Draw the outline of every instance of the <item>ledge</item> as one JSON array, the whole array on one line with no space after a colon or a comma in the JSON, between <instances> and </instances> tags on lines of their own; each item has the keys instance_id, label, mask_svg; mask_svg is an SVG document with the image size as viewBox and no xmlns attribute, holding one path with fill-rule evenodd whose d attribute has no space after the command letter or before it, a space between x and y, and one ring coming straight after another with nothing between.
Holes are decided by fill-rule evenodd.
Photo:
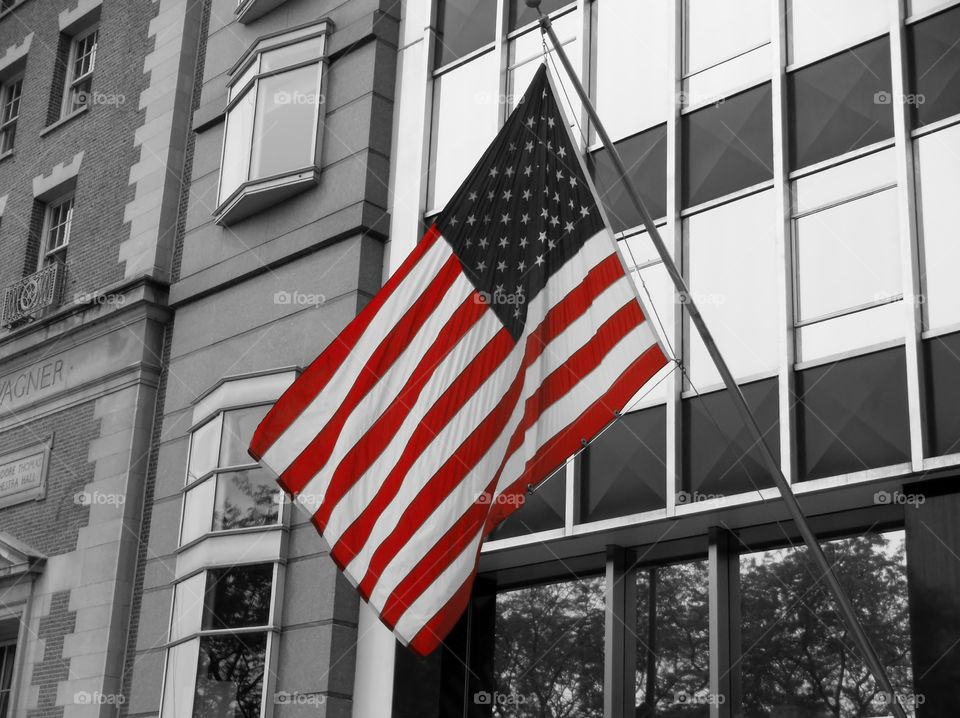
<instances>
[{"instance_id":1,"label":"ledge","mask_svg":"<svg viewBox=\"0 0 960 718\"><path fill-rule=\"evenodd\" d=\"M88 105L84 105L79 109L47 126L39 132L39 137L44 137L70 122L76 118L86 113L89 107Z\"/></svg>"},{"instance_id":2,"label":"ledge","mask_svg":"<svg viewBox=\"0 0 960 718\"><path fill-rule=\"evenodd\" d=\"M246 182L233 192L227 200L218 207L214 214L215 221L218 225L227 226L260 212L319 184L320 169L314 166L305 169L282 175Z\"/></svg>"}]
</instances>

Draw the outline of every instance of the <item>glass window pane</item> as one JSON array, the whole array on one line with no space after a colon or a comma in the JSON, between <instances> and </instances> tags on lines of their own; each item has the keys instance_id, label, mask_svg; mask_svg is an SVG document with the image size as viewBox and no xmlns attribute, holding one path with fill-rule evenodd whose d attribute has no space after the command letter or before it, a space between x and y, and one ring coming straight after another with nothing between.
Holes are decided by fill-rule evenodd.
<instances>
[{"instance_id":1,"label":"glass window pane","mask_svg":"<svg viewBox=\"0 0 960 718\"><path fill-rule=\"evenodd\" d=\"M512 111L522 97L542 62L543 54L542 36L538 30L532 30L510 41L510 69L508 73L509 98L509 109ZM567 119L574 128L580 120L582 105L576 92L565 73L560 69L559 74L553 72L553 66L560 68L560 62L556 58L555 51L551 48L552 65L549 70L553 79L557 84L558 96ZM580 52L578 13L567 13L552 23L566 54L576 58ZM579 140L578 132L575 128L574 135Z\"/></svg>"},{"instance_id":2,"label":"glass window pane","mask_svg":"<svg viewBox=\"0 0 960 718\"><path fill-rule=\"evenodd\" d=\"M936 15L908 27L907 32L909 47L909 79L911 96L907 98L911 105L914 126L919 127L939 120L960 113L960 11L960 6Z\"/></svg>"},{"instance_id":3,"label":"glass window pane","mask_svg":"<svg viewBox=\"0 0 960 718\"><path fill-rule=\"evenodd\" d=\"M581 494L581 523L665 508L666 503L666 420L665 407L658 406L624 414L591 443L581 464L580 488Z\"/></svg>"},{"instance_id":4,"label":"glass window pane","mask_svg":"<svg viewBox=\"0 0 960 718\"><path fill-rule=\"evenodd\" d=\"M637 718L701 718L707 715L709 684L709 579L707 561L696 561L676 565L637 570L637 671L636 676Z\"/></svg>"},{"instance_id":5,"label":"glass window pane","mask_svg":"<svg viewBox=\"0 0 960 718\"><path fill-rule=\"evenodd\" d=\"M733 91L769 78L771 63L771 46L768 44L700 72L685 79L683 84L684 88L683 105L687 107L698 105L704 102L725 96Z\"/></svg>"},{"instance_id":6,"label":"glass window pane","mask_svg":"<svg viewBox=\"0 0 960 718\"><path fill-rule=\"evenodd\" d=\"M727 391L723 390L684 399L682 403L684 436L684 464L683 489L677 496L677 504L681 505L749 492L774 485L763 458ZM763 433L768 446L778 461L780 453L778 379L772 378L743 385L741 389Z\"/></svg>"},{"instance_id":7,"label":"glass window pane","mask_svg":"<svg viewBox=\"0 0 960 718\"><path fill-rule=\"evenodd\" d=\"M562 466L556 471L533 493L528 492L523 497L523 504L494 529L488 540L499 540L552 529L563 528L565 519L566 467Z\"/></svg>"},{"instance_id":8,"label":"glass window pane","mask_svg":"<svg viewBox=\"0 0 960 718\"><path fill-rule=\"evenodd\" d=\"M841 718L890 715L879 689L848 636L829 589L819 579L805 550L791 547L741 555L740 562L741 669L743 694L742 718L837 716ZM898 694L913 695L907 574L903 532L885 534L869 534L822 544L825 554L858 611L859 616Z\"/></svg>"},{"instance_id":9,"label":"glass window pane","mask_svg":"<svg viewBox=\"0 0 960 718\"><path fill-rule=\"evenodd\" d=\"M907 404L905 355L902 346L803 370L796 373L798 403L797 420L799 451L800 481L850 473L909 461L909 412Z\"/></svg>"},{"instance_id":10,"label":"glass window pane","mask_svg":"<svg viewBox=\"0 0 960 718\"><path fill-rule=\"evenodd\" d=\"M234 636L201 636L196 672L196 684L192 718L237 718L249 716L255 718L261 715L261 709L267 638L266 632Z\"/></svg>"},{"instance_id":11,"label":"glass window pane","mask_svg":"<svg viewBox=\"0 0 960 718\"><path fill-rule=\"evenodd\" d=\"M604 579L599 577L499 593L496 598L496 617L494 671L495 695L490 702L507 712L496 713L514 718L603 718L604 618Z\"/></svg>"},{"instance_id":12,"label":"glass window pane","mask_svg":"<svg viewBox=\"0 0 960 718\"><path fill-rule=\"evenodd\" d=\"M170 632L170 640L175 641L200 630L205 596L206 575L202 572L176 584L174 588L173 611Z\"/></svg>"},{"instance_id":13,"label":"glass window pane","mask_svg":"<svg viewBox=\"0 0 960 718\"><path fill-rule=\"evenodd\" d=\"M666 125L662 124L618 142L615 146L627 169L629 177L637 188L651 217L657 219L666 215L666 169L667 156ZM587 164L614 231L618 232L639 226L643 223L632 203L608 153L604 148L588 154Z\"/></svg>"},{"instance_id":14,"label":"glass window pane","mask_svg":"<svg viewBox=\"0 0 960 718\"><path fill-rule=\"evenodd\" d=\"M495 37L496 3L489 0L439 0L438 5L437 36L437 66L444 65L494 41Z\"/></svg>"},{"instance_id":15,"label":"glass window pane","mask_svg":"<svg viewBox=\"0 0 960 718\"><path fill-rule=\"evenodd\" d=\"M593 92L597 111L611 137L617 139L664 121L672 110L673 94L672 84L667 81L668 47L668 30L670 23L671 3L654 0L603 0L592 4L596 10L596 38L594 44L596 75ZM644 32L644 42L636 42L637 34L641 27ZM624 67L636 68L628 75L622 72Z\"/></svg>"},{"instance_id":16,"label":"glass window pane","mask_svg":"<svg viewBox=\"0 0 960 718\"><path fill-rule=\"evenodd\" d=\"M323 46L323 37L316 37L305 41L291 44L263 53L261 60L261 72L267 72L307 61L320 59Z\"/></svg>"},{"instance_id":17,"label":"glass window pane","mask_svg":"<svg viewBox=\"0 0 960 718\"><path fill-rule=\"evenodd\" d=\"M291 71L261 79L258 85L258 97L252 150L251 179L259 179L308 167L313 164L316 145L315 123L320 99L319 90L320 65L310 65Z\"/></svg>"},{"instance_id":18,"label":"glass window pane","mask_svg":"<svg viewBox=\"0 0 960 718\"><path fill-rule=\"evenodd\" d=\"M161 714L162 718L180 718L191 715L194 697L194 690L197 672L198 656L200 639L195 639L175 646L168 649L164 681L162 708Z\"/></svg>"},{"instance_id":19,"label":"glass window pane","mask_svg":"<svg viewBox=\"0 0 960 718\"><path fill-rule=\"evenodd\" d=\"M208 533L211 529L214 498L216 481L211 477L187 491L184 496L184 506L180 542L182 546Z\"/></svg>"},{"instance_id":20,"label":"glass window pane","mask_svg":"<svg viewBox=\"0 0 960 718\"><path fill-rule=\"evenodd\" d=\"M497 55L489 52L435 79L434 90L433 131L430 167L431 175L428 192L428 208L435 211L442 208L467 176L495 135L498 127L499 96Z\"/></svg>"},{"instance_id":21,"label":"glass window pane","mask_svg":"<svg viewBox=\"0 0 960 718\"><path fill-rule=\"evenodd\" d=\"M716 104L683 116L682 124L684 165L683 170L683 207L689 207L714 199L772 178L772 139L771 88L769 82L728 98Z\"/></svg>"},{"instance_id":22,"label":"glass window pane","mask_svg":"<svg viewBox=\"0 0 960 718\"><path fill-rule=\"evenodd\" d=\"M795 223L795 236L800 320L808 320L893 297L901 293L900 251L896 189L889 189L800 218Z\"/></svg>"},{"instance_id":23,"label":"glass window pane","mask_svg":"<svg viewBox=\"0 0 960 718\"><path fill-rule=\"evenodd\" d=\"M766 0L686 0L686 15L685 19L687 36L685 74L690 74L731 58L771 40L771 9L775 6Z\"/></svg>"},{"instance_id":24,"label":"glass window pane","mask_svg":"<svg viewBox=\"0 0 960 718\"><path fill-rule=\"evenodd\" d=\"M916 139L918 170L918 208L923 260L922 271L925 323L927 329L935 329L960 323L960 284L957 280L957 269L960 265L960 242L957 235L956 202L960 195L960 126L954 126Z\"/></svg>"},{"instance_id":25,"label":"glass window pane","mask_svg":"<svg viewBox=\"0 0 960 718\"><path fill-rule=\"evenodd\" d=\"M242 628L268 625L270 621L271 592L274 568L272 563L264 564L240 566L208 570L202 627L205 630Z\"/></svg>"},{"instance_id":26,"label":"glass window pane","mask_svg":"<svg viewBox=\"0 0 960 718\"><path fill-rule=\"evenodd\" d=\"M221 170L219 199L224 202L248 177L255 106L255 97L254 90L250 89L229 112L227 117L223 159Z\"/></svg>"},{"instance_id":27,"label":"glass window pane","mask_svg":"<svg viewBox=\"0 0 960 718\"><path fill-rule=\"evenodd\" d=\"M583 142L577 124L580 120L582 104L568 78L564 72L558 84L558 98L564 113L570 124L575 141L582 146ZM540 66L539 60L533 60L525 63L509 71L508 76L510 91L509 98L509 110L514 110L517 104L522 97ZM575 39L564 44L564 50L572 55L579 52L579 41Z\"/></svg>"},{"instance_id":28,"label":"glass window pane","mask_svg":"<svg viewBox=\"0 0 960 718\"><path fill-rule=\"evenodd\" d=\"M660 257L646 231L641 231L619 239L620 250L627 267L632 268L645 265L654 262L660 261ZM669 249L670 235L669 227L665 225L657 228Z\"/></svg>"},{"instance_id":29,"label":"glass window pane","mask_svg":"<svg viewBox=\"0 0 960 718\"><path fill-rule=\"evenodd\" d=\"M790 126L791 168L796 169L835 157L893 136L893 114L891 104L891 66L888 37L884 37L857 47L823 61L788 74L787 87L791 117Z\"/></svg>"},{"instance_id":30,"label":"glass window pane","mask_svg":"<svg viewBox=\"0 0 960 718\"><path fill-rule=\"evenodd\" d=\"M510 0L509 30L513 30L524 26L537 20L537 12L531 8L527 6L525 0ZM540 11L544 14L548 14L565 6L573 4L571 0L543 0L540 6ZM495 1L489 4L496 5Z\"/></svg>"},{"instance_id":31,"label":"glass window pane","mask_svg":"<svg viewBox=\"0 0 960 718\"><path fill-rule=\"evenodd\" d=\"M871 190L896 183L895 151L892 147L853 160L842 163L795 180L793 189L794 213L799 214L831 204L835 203L839 200L864 194Z\"/></svg>"},{"instance_id":32,"label":"glass window pane","mask_svg":"<svg viewBox=\"0 0 960 718\"><path fill-rule=\"evenodd\" d=\"M229 91L228 97L231 100L242 91L244 90L248 82L254 78L258 72L259 64L259 55L254 59L243 73L233 83Z\"/></svg>"},{"instance_id":33,"label":"glass window pane","mask_svg":"<svg viewBox=\"0 0 960 718\"><path fill-rule=\"evenodd\" d=\"M960 332L932 338L924 342L924 351L927 373L927 389L926 393L927 405L927 426L931 455L938 456L960 452L960 403L956 400L960 393Z\"/></svg>"},{"instance_id":34,"label":"glass window pane","mask_svg":"<svg viewBox=\"0 0 960 718\"><path fill-rule=\"evenodd\" d=\"M819 58L885 31L889 28L888 7L885 3L871 0L788 0L788 17L790 64L802 64Z\"/></svg>"},{"instance_id":35,"label":"glass window pane","mask_svg":"<svg viewBox=\"0 0 960 718\"><path fill-rule=\"evenodd\" d=\"M779 262L775 246L776 211L773 191L764 191L692 216L685 220L685 235L687 239L687 277L691 293L712 332L735 377L745 378L778 368L778 286L776 280ZM720 378L697 332L687 319L689 342L687 363L693 385L701 388L720 383Z\"/></svg>"},{"instance_id":36,"label":"glass window pane","mask_svg":"<svg viewBox=\"0 0 960 718\"><path fill-rule=\"evenodd\" d=\"M280 489L274 478L268 471L261 469L253 469L245 471L222 473L216 477L216 495L213 510L213 522L212 526L214 531L276 524L279 516Z\"/></svg>"},{"instance_id":37,"label":"glass window pane","mask_svg":"<svg viewBox=\"0 0 960 718\"><path fill-rule=\"evenodd\" d=\"M904 338L904 304L900 300L804 326L797 330L796 340L798 361L807 362L899 339Z\"/></svg>"},{"instance_id":38,"label":"glass window pane","mask_svg":"<svg viewBox=\"0 0 960 718\"><path fill-rule=\"evenodd\" d=\"M219 467L226 467L256 463L247 452L250 442L257 427L271 407L271 405L260 405L228 411L223 414L223 423L222 440L219 463Z\"/></svg>"}]
</instances>

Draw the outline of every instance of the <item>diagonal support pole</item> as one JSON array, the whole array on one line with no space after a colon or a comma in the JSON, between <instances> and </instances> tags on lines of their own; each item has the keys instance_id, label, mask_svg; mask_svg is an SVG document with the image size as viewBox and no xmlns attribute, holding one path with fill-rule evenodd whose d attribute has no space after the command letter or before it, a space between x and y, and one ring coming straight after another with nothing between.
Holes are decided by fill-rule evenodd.
<instances>
[{"instance_id":1,"label":"diagonal support pole","mask_svg":"<svg viewBox=\"0 0 960 718\"><path fill-rule=\"evenodd\" d=\"M582 102L604 146L612 159L620 180L634 206L640 215L647 233L654 245L692 322L702 339L740 415L760 452L793 521L797 527L815 563L833 595L840 613L866 664L877 682L889 698L889 706L896 718L908 718L879 656L858 619L854 608L831 567L797 500L778 462L772 454L759 426L703 318L679 270L673 260L638 192L629 177L627 170L555 33L550 18L539 11L540 0L527 0L527 5L537 10L542 33L549 37L557 56Z\"/></svg>"}]
</instances>

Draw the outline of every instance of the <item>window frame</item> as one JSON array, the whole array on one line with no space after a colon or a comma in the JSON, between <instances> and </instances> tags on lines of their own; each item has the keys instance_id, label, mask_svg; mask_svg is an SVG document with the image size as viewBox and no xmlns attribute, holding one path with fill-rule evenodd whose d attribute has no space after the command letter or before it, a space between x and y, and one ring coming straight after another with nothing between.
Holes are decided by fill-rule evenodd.
<instances>
[{"instance_id":1,"label":"window frame","mask_svg":"<svg viewBox=\"0 0 960 718\"><path fill-rule=\"evenodd\" d=\"M19 652L17 651L18 639L11 639L13 640L0 641L0 709L4 709L0 713L0 718L9 718L13 715L11 711L13 707L12 700L14 696L14 692L16 677L16 663ZM3 676L8 673L10 681L9 685L3 685ZM11 662L9 673L6 669L7 661ZM6 703L5 710L2 699L6 697ZM11 657L9 649L14 648Z\"/></svg>"},{"instance_id":2,"label":"window frame","mask_svg":"<svg viewBox=\"0 0 960 718\"><path fill-rule=\"evenodd\" d=\"M66 256L69 246L75 207L75 191L71 190L45 203L40 248L38 255L38 271L44 267L56 261L66 263ZM50 233L54 226L54 212L69 203L65 222L55 226L64 228L64 241L54 248L49 247Z\"/></svg>"},{"instance_id":3,"label":"window frame","mask_svg":"<svg viewBox=\"0 0 960 718\"><path fill-rule=\"evenodd\" d=\"M60 118L64 118L81 111L89 106L89 96L85 102L77 104L75 98L84 92L90 93L90 89L77 91L78 86L89 83L92 88L92 78L95 71L97 53L99 46L99 23L95 23L82 31L77 33L70 38L70 47L68 53ZM89 56L89 68L80 75L76 75L77 62ZM92 45L88 53L81 55L81 44L86 42L92 37Z\"/></svg>"},{"instance_id":4,"label":"window frame","mask_svg":"<svg viewBox=\"0 0 960 718\"><path fill-rule=\"evenodd\" d=\"M320 112L325 112L325 90L329 58L327 38L334 28L329 20L320 21L259 37L229 71L230 78L227 84L227 103L224 111L223 135L217 184L217 204L213 213L215 222L222 226L241 220L265 207L274 205L319 183L323 125ZM311 156L299 167L256 179L251 178L254 144L256 137L256 118L260 81L311 66L317 66L317 101L314 105L313 127L310 135L313 139ZM245 147L246 165L240 183L225 196L223 170L227 156L231 114L246 98L253 96L253 116L250 123L248 143ZM295 61L269 70L261 70L263 55L268 52L319 39L320 51L316 58Z\"/></svg>"},{"instance_id":5,"label":"window frame","mask_svg":"<svg viewBox=\"0 0 960 718\"><path fill-rule=\"evenodd\" d=\"M6 156L14 151L16 127L18 122L22 101L22 89L24 74L21 72L4 81L0 87L0 156ZM16 103L16 114L8 118L7 113L8 107ZM8 139L9 134L9 146L5 149Z\"/></svg>"}]
</instances>

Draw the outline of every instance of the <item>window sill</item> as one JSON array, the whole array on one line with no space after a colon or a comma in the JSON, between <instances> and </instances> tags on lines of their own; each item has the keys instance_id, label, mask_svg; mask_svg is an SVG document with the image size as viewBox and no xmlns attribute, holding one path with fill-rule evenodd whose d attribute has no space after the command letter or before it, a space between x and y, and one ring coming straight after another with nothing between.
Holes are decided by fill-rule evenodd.
<instances>
[{"instance_id":1,"label":"window sill","mask_svg":"<svg viewBox=\"0 0 960 718\"><path fill-rule=\"evenodd\" d=\"M84 105L83 107L65 116L41 130L39 136L44 137L70 122L76 118L84 114L88 111L88 106Z\"/></svg>"},{"instance_id":2,"label":"window sill","mask_svg":"<svg viewBox=\"0 0 960 718\"><path fill-rule=\"evenodd\" d=\"M316 185L319 181L319 169L314 166L300 171L244 183L224 202L218 207L214 214L215 222L222 226L228 226L267 209Z\"/></svg>"},{"instance_id":3,"label":"window sill","mask_svg":"<svg viewBox=\"0 0 960 718\"><path fill-rule=\"evenodd\" d=\"M263 16L282 4L286 0L245 0L238 5L235 12L238 21L242 24L247 24Z\"/></svg>"},{"instance_id":4,"label":"window sill","mask_svg":"<svg viewBox=\"0 0 960 718\"><path fill-rule=\"evenodd\" d=\"M5 160L14 156L14 149L11 149L1 154L0 155L0 162L4 161Z\"/></svg>"}]
</instances>

